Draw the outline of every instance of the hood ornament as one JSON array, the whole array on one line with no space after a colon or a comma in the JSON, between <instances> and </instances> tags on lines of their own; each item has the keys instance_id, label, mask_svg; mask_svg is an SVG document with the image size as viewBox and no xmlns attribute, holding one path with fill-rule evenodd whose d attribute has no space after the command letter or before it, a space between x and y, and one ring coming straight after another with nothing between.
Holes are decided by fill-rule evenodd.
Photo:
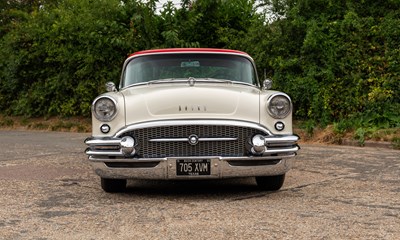
<instances>
[{"instance_id":1,"label":"hood ornament","mask_svg":"<svg viewBox=\"0 0 400 240\"><path fill-rule=\"evenodd\" d=\"M190 87L191 85L191 87L195 85L196 79L192 77L189 77L188 81Z\"/></svg>"}]
</instances>

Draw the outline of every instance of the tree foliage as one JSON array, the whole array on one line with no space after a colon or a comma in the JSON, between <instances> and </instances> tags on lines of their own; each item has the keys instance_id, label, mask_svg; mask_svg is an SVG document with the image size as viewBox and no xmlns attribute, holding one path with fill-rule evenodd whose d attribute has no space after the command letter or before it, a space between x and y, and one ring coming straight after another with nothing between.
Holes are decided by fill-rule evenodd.
<instances>
[{"instance_id":1,"label":"tree foliage","mask_svg":"<svg viewBox=\"0 0 400 240\"><path fill-rule=\"evenodd\" d=\"M154 13L155 8L154 1L146 4L134 1L104 0L93 1L85 0L60 0L57 6L45 4L36 9L26 13L26 18L12 23L12 28L0 41L0 52L3 57L0 61L1 88L0 93L0 108L10 114L34 116L41 115L89 115L92 98L102 91L102 83L109 81L118 82L120 71L120 65L128 53L157 46L158 31L153 26L158 23Z\"/></svg>"},{"instance_id":2,"label":"tree foliage","mask_svg":"<svg viewBox=\"0 0 400 240\"><path fill-rule=\"evenodd\" d=\"M264 72L275 80L274 85L276 89L287 92L293 99L296 117L326 124L346 118L363 118L366 122L374 124L384 123L389 126L400 126L400 2L396 0L377 1L325 0L199 0L195 1L183 0L179 8L170 2L157 12L156 0L143 1L135 0L59 0L55 1L19 0L10 0L0 3L0 109L8 114L32 116L55 115L69 116L80 115L89 116L91 100L103 90L104 83L108 81L118 82L122 63L128 54L139 50L169 47L210 47L239 49L247 52L254 57L259 68L259 77L264 78Z\"/></svg>"},{"instance_id":3,"label":"tree foliage","mask_svg":"<svg viewBox=\"0 0 400 240\"><path fill-rule=\"evenodd\" d=\"M264 1L265 4L274 5L273 9L281 9L276 13L285 16L270 24L263 30L264 41L256 35L260 26L253 30L256 38L250 41L256 42L260 39L256 52L257 59L275 80L275 86L281 90L288 92L293 99L297 118L308 119L321 123L326 124L346 118L365 118L365 122L383 123L392 127L400 127L400 78L399 74L400 24L400 1L390 1L378 2L369 0L359 1L343 0L339 1L323 0L289 0L285 1Z\"/></svg>"}]
</instances>

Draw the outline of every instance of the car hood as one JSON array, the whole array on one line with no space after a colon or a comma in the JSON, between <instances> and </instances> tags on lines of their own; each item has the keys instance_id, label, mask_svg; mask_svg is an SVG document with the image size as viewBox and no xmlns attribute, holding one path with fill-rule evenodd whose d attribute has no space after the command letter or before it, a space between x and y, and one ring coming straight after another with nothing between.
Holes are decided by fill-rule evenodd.
<instances>
[{"instance_id":1,"label":"car hood","mask_svg":"<svg viewBox=\"0 0 400 240\"><path fill-rule=\"evenodd\" d=\"M197 84L191 87L187 84L167 83L161 84L154 84L131 87L121 91L125 100L125 113L127 125L137 122L141 122L154 120L173 119L232 119L258 122L259 118L259 89L255 87L245 85L220 83L216 84L209 83Z\"/></svg>"}]
</instances>

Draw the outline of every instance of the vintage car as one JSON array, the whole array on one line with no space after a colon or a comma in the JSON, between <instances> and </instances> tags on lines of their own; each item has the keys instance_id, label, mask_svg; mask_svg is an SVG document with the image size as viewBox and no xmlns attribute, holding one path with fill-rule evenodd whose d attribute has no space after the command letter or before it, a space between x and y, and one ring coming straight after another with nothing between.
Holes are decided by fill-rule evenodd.
<instances>
[{"instance_id":1,"label":"vintage car","mask_svg":"<svg viewBox=\"0 0 400 240\"><path fill-rule=\"evenodd\" d=\"M189 48L183 49L164 49L140 51L129 56L124 62L119 87L112 83L107 83L107 92L97 97L92 103L92 136L84 141L88 146L86 153L95 171L100 176L102 189L107 192L123 191L126 187L128 179L155 179L192 180L243 177L255 177L257 185L263 190L276 191L282 187L286 173L291 167L293 159L299 149L297 142L299 137L292 132L292 105L290 97L284 93L270 90L272 81L259 82L254 61L249 55L241 51L221 49Z\"/></svg>"}]
</instances>

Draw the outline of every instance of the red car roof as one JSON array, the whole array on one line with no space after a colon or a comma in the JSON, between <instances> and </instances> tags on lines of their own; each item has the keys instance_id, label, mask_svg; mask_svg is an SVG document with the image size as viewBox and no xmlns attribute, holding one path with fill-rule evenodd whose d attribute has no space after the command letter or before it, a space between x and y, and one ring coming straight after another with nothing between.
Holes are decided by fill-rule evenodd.
<instances>
[{"instance_id":1,"label":"red car roof","mask_svg":"<svg viewBox=\"0 0 400 240\"><path fill-rule=\"evenodd\" d=\"M245 55L250 56L246 53L241 51L235 50L225 49L205 48L170 48L166 49L158 49L139 51L134 53L130 55L130 57L138 55L150 54L161 53L183 53L188 52L193 53L191 52L206 53L231 53Z\"/></svg>"}]
</instances>

